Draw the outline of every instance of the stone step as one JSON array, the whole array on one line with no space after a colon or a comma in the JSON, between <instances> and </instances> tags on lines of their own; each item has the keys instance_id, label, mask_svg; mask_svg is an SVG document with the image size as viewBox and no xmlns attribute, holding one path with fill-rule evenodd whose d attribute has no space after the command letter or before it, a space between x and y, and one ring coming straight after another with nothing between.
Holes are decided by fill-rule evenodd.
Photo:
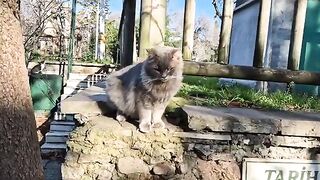
<instances>
[{"instance_id":1,"label":"stone step","mask_svg":"<svg viewBox=\"0 0 320 180\"><path fill-rule=\"evenodd\" d=\"M68 140L70 132L60 131L51 131L46 134L45 142L48 143L64 143Z\"/></svg>"},{"instance_id":2,"label":"stone step","mask_svg":"<svg viewBox=\"0 0 320 180\"><path fill-rule=\"evenodd\" d=\"M65 125L55 124L51 124L50 127L50 131L67 131L71 132L75 127L75 125Z\"/></svg>"},{"instance_id":3,"label":"stone step","mask_svg":"<svg viewBox=\"0 0 320 180\"><path fill-rule=\"evenodd\" d=\"M63 143L44 143L41 147L41 153L42 153L46 154L44 153L59 152L66 152L67 148L67 144Z\"/></svg>"},{"instance_id":4,"label":"stone step","mask_svg":"<svg viewBox=\"0 0 320 180\"><path fill-rule=\"evenodd\" d=\"M50 131L45 135L50 136L63 136L68 137L70 134L70 132L66 131Z\"/></svg>"},{"instance_id":5,"label":"stone step","mask_svg":"<svg viewBox=\"0 0 320 180\"><path fill-rule=\"evenodd\" d=\"M55 120L51 122L51 125L60 125L71 126L75 126L75 122L73 121L69 121L59 120Z\"/></svg>"}]
</instances>

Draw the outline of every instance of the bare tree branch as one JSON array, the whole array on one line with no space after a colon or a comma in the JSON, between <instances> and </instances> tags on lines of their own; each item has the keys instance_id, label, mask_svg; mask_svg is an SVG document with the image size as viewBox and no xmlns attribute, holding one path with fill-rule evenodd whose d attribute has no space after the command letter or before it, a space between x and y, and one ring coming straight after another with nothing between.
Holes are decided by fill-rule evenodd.
<instances>
[{"instance_id":1,"label":"bare tree branch","mask_svg":"<svg viewBox=\"0 0 320 180\"><path fill-rule=\"evenodd\" d=\"M215 12L215 16L218 16L221 20L222 18L222 14L219 9L218 7L218 3L216 2L219 0L212 0L212 2Z\"/></svg>"},{"instance_id":2,"label":"bare tree branch","mask_svg":"<svg viewBox=\"0 0 320 180\"><path fill-rule=\"evenodd\" d=\"M46 1L40 0L35 0L37 1L30 2L26 2L29 6L28 10L30 10L32 14L25 14L29 17L23 20L22 23L24 27L25 40L24 41L24 47L27 54L32 54L30 53L29 53L39 41L39 39L43 34L45 30L46 24L50 18L56 14L55 12L59 10L58 9L62 7L62 2L58 2L57 0L44 0ZM28 62L30 60L28 56L27 58Z\"/></svg>"}]
</instances>

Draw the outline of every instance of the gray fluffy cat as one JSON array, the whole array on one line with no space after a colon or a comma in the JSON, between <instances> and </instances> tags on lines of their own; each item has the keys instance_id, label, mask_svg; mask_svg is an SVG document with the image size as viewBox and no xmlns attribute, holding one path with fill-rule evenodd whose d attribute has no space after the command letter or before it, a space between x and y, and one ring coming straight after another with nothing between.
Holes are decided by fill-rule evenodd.
<instances>
[{"instance_id":1,"label":"gray fluffy cat","mask_svg":"<svg viewBox=\"0 0 320 180\"><path fill-rule=\"evenodd\" d=\"M117 110L117 114L116 119L119 121L125 121L128 116L139 119L139 130L142 132L148 132L153 128L164 128L165 125L161 118L169 101L178 91L182 83L183 60L181 55L181 51L175 48L169 47L156 47L148 50L148 58L144 61L124 68L111 74L106 81L107 85L106 91L108 99Z\"/></svg>"}]
</instances>

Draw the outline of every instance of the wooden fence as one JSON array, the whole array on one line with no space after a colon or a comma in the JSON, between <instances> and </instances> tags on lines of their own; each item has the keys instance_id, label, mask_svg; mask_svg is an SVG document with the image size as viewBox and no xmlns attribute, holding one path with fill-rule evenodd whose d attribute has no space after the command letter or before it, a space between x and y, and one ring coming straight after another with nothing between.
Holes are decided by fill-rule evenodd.
<instances>
[{"instance_id":1,"label":"wooden fence","mask_svg":"<svg viewBox=\"0 0 320 180\"><path fill-rule=\"evenodd\" d=\"M307 0L296 0L290 43L288 65L288 69L273 69L263 67L263 63L266 53L268 32L271 9L271 0L260 0L260 8L254 54L254 58L252 66L241 66L228 64L230 52L230 47L234 0L224 0L222 22L220 37L219 48L218 63L207 63L201 62L185 61L184 74L189 75L208 76L252 80L266 81L290 83L320 85L320 73L304 71L299 71L299 63L300 59L305 20L307 5ZM134 12L124 9L122 15L124 22L120 25L122 30L120 33L120 60L122 67L132 63L128 57L132 57L133 49L133 45L134 29L127 26L135 26L130 20L134 20ZM150 27L145 26L150 25L150 21L157 21L157 18L165 18L165 14L155 17L151 13L146 11L150 5L154 12L154 8L148 0L142 0L140 20L140 34L139 51L140 58L144 54L140 52L144 51L147 46L151 47L153 45L152 40L147 34L150 34ZM185 8L182 50L183 50L183 56L185 60L191 60L190 55L192 51L193 39L190 35L194 27L190 26L194 24L195 4L197 0L185 0ZM135 8L135 0L125 0L123 8ZM159 31L164 33L165 30L159 27ZM166 3L164 2L164 8L166 8Z\"/></svg>"}]
</instances>

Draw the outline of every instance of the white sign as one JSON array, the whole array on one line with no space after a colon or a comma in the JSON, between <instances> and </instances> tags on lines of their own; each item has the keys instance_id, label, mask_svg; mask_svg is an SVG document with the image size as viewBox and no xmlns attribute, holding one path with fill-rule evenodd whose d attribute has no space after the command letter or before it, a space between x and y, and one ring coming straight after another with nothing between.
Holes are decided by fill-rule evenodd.
<instances>
[{"instance_id":1,"label":"white sign","mask_svg":"<svg viewBox=\"0 0 320 180\"><path fill-rule=\"evenodd\" d=\"M246 158L243 162L242 180L320 180L320 161L306 160L284 160L268 159L264 159Z\"/></svg>"}]
</instances>

